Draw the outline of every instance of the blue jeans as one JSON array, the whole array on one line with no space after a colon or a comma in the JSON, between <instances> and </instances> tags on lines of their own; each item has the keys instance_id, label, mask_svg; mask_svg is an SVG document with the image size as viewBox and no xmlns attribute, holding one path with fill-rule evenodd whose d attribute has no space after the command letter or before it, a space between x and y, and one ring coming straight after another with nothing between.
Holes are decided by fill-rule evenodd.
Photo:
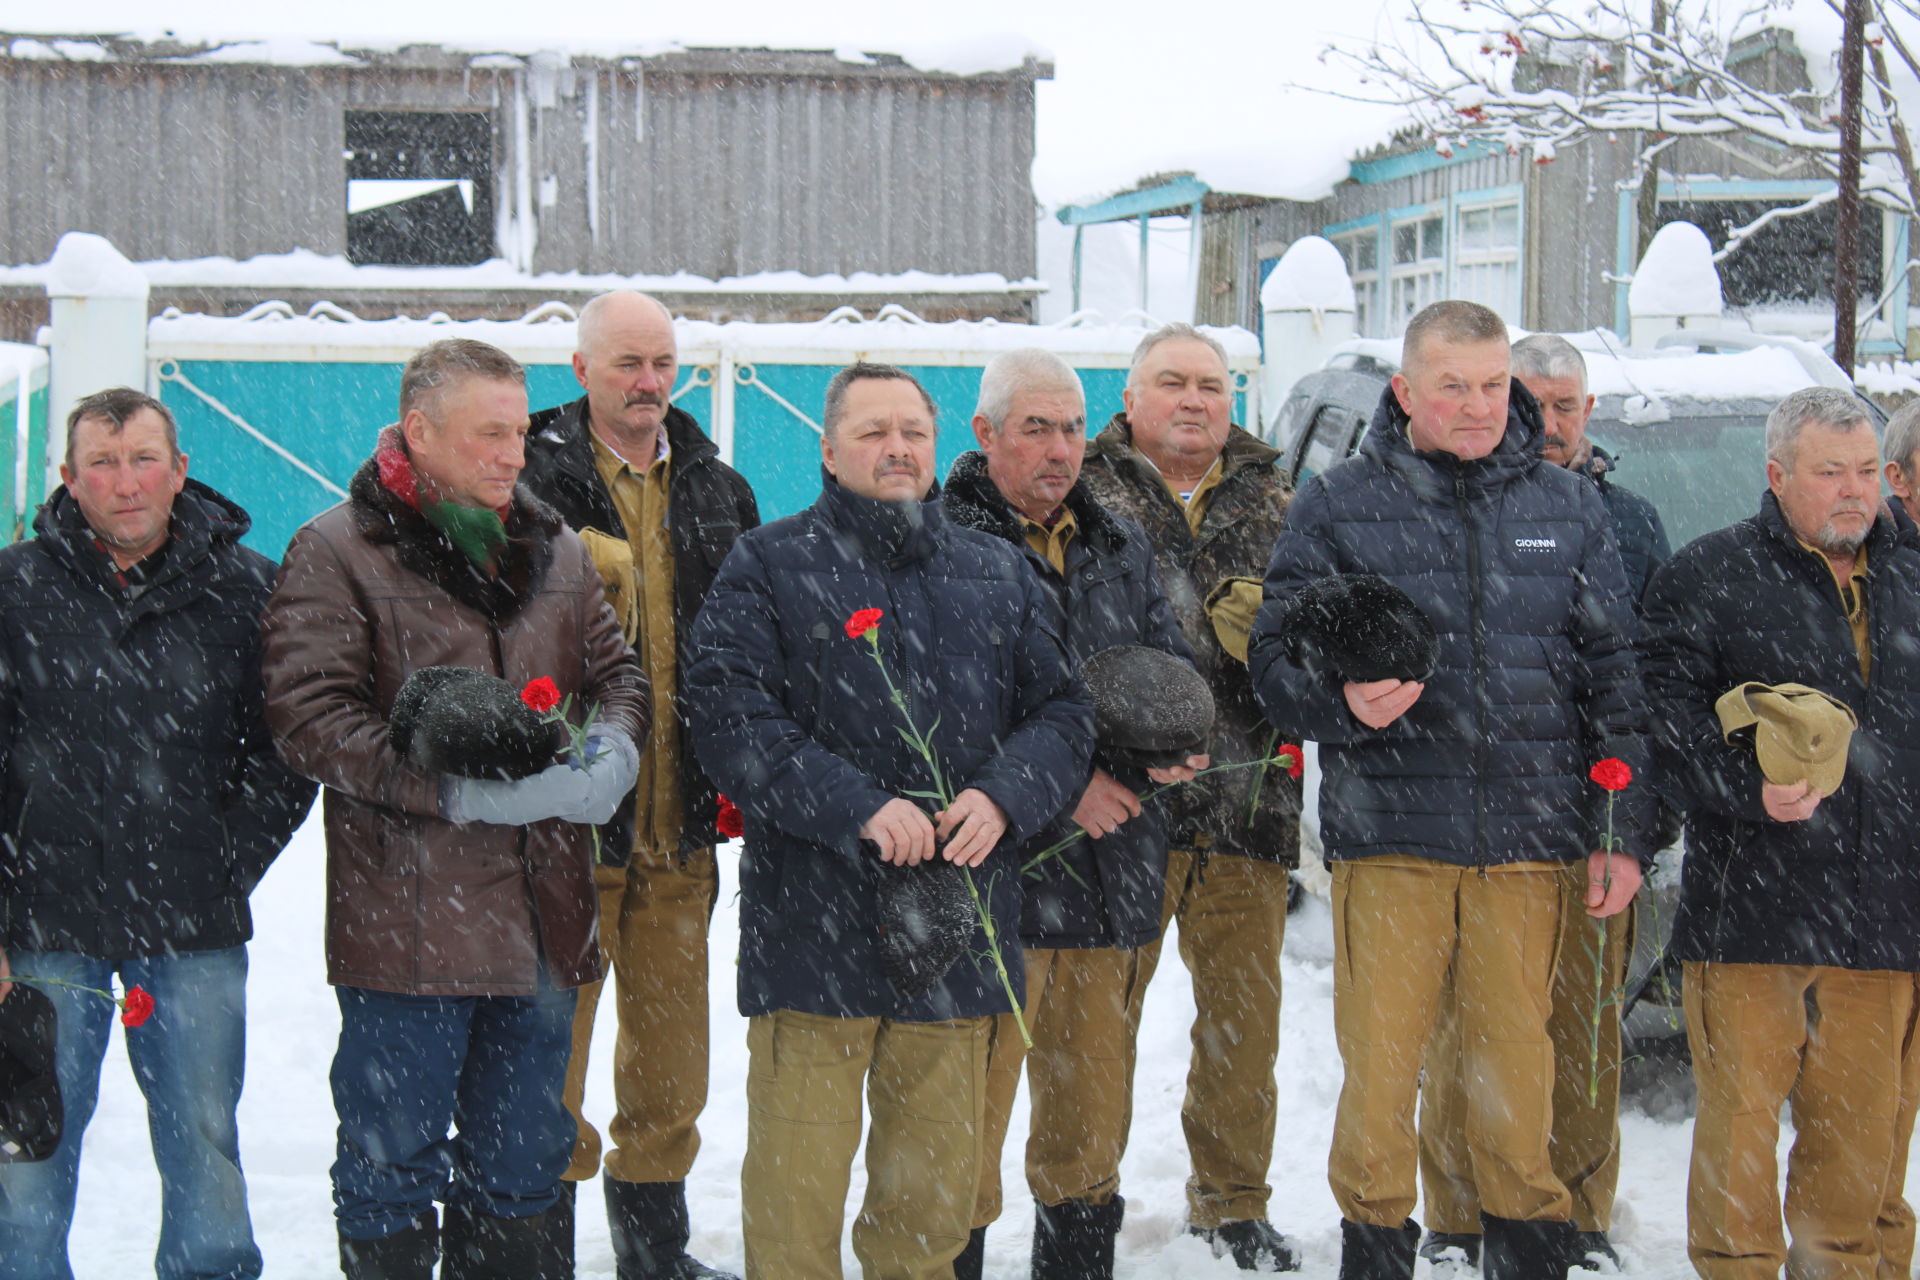
<instances>
[{"instance_id":1,"label":"blue jeans","mask_svg":"<svg viewBox=\"0 0 1920 1280\"><path fill-rule=\"evenodd\" d=\"M381 1239L409 1226L440 1200L482 1216L512 1218L544 1213L559 1197L559 1180L571 1157L576 1128L562 1101L576 992L551 989L543 976L541 989L532 997L431 997L394 994L345 986L336 988L343 1024L331 1078L339 1124L337 1158L332 1170L338 1232L346 1239Z\"/></svg>"},{"instance_id":2,"label":"blue jeans","mask_svg":"<svg viewBox=\"0 0 1920 1280\"><path fill-rule=\"evenodd\" d=\"M162 1191L162 1219L155 1265L159 1280L253 1280L262 1273L262 1257L254 1242L238 1148L236 1112L244 1075L246 948L240 947L138 958L104 959L67 952L12 952L13 972L106 989L116 972L126 986L140 985L154 997L155 1010L145 1025L125 1030L130 1065L147 1102L151 1142ZM105 997L69 987L42 986L57 1008L56 1069L67 1117L60 1147L46 1162L0 1165L0 1280L72 1280L66 1245L75 1205L82 1137L96 1106L101 1066L117 1010Z\"/></svg>"}]
</instances>

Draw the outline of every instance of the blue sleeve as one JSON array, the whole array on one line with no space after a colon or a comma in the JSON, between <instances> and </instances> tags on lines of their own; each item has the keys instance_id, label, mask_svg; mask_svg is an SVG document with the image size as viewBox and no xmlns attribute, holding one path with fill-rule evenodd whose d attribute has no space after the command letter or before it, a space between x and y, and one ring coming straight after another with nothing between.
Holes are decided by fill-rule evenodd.
<instances>
[{"instance_id":1,"label":"blue sleeve","mask_svg":"<svg viewBox=\"0 0 1920 1280\"><path fill-rule=\"evenodd\" d=\"M1326 675L1314 673L1288 659L1280 622L1297 592L1310 583L1342 571L1333 545L1328 495L1323 480L1316 475L1300 487L1288 509L1285 525L1274 548L1265 577L1262 606L1256 617L1249 644L1249 669L1259 703L1271 723L1285 735L1326 744L1353 743L1375 732L1356 719L1348 708L1342 688Z\"/></svg>"}]
</instances>

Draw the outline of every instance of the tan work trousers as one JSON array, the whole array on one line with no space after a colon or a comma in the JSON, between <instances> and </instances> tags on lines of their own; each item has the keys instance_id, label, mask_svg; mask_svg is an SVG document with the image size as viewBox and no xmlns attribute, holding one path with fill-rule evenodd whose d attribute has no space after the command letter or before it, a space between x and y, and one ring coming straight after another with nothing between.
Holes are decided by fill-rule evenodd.
<instances>
[{"instance_id":1,"label":"tan work trousers","mask_svg":"<svg viewBox=\"0 0 1920 1280\"><path fill-rule=\"evenodd\" d=\"M1621 1000L1633 947L1632 910L1598 921L1585 913L1585 880L1572 874L1563 876L1562 934L1547 1028L1554 1059L1550 1154L1554 1174L1570 1193L1573 1223L1582 1230L1608 1231L1619 1175L1619 1077L1622 1053ZM1462 1068L1458 1020L1450 989L1444 993L1422 1075L1419 1121L1422 1218L1427 1229L1445 1233L1478 1234L1481 1208L1466 1136L1468 1093ZM1598 1054L1594 1056L1596 1017Z\"/></svg>"},{"instance_id":2,"label":"tan work trousers","mask_svg":"<svg viewBox=\"0 0 1920 1280\"><path fill-rule=\"evenodd\" d=\"M709 1066L708 931L719 888L713 848L691 853L683 866L676 855L635 851L627 868L596 866L601 943L609 958L616 991L617 1034L614 1057L615 1114L607 1128L613 1146L604 1159L607 1176L625 1182L684 1182L699 1150L698 1118L707 1100ZM563 1178L575 1181L591 1178L600 1169L602 1140L582 1108L596 1010L603 982L580 987L564 1100L579 1129L573 1159Z\"/></svg>"},{"instance_id":3,"label":"tan work trousers","mask_svg":"<svg viewBox=\"0 0 1920 1280\"><path fill-rule=\"evenodd\" d=\"M1876 1224L1885 1198L1901 1096L1902 1059L1913 1010L1912 974L1821 967L1687 962L1683 994L1698 1097L1688 1191L1689 1257L1704 1280L1757 1280L1778 1275L1784 1264L1791 1280L1873 1280L1880 1260ZM1795 1133L1786 1178L1785 1225L1792 1247L1783 1238L1776 1153L1781 1103L1791 1100Z\"/></svg>"},{"instance_id":4,"label":"tan work trousers","mask_svg":"<svg viewBox=\"0 0 1920 1280\"><path fill-rule=\"evenodd\" d=\"M1421 1066L1450 973L1467 1095L1464 1128L1474 1182L1487 1213L1508 1219L1565 1221L1571 1201L1553 1171L1548 1151L1554 1054L1546 1031L1568 872L1548 867L1480 870L1420 859L1340 861L1333 868L1336 1036L1345 1069L1329 1164L1329 1182L1344 1217L1360 1224L1398 1227L1409 1218L1416 1201L1418 1146L1413 1120Z\"/></svg>"},{"instance_id":5,"label":"tan work trousers","mask_svg":"<svg viewBox=\"0 0 1920 1280\"><path fill-rule=\"evenodd\" d=\"M1105 1205L1119 1190L1119 1166L1130 1130L1133 1056L1129 1014L1139 980L1139 951L1132 949L1029 949L1025 951L1026 987L1023 1012L1034 1044L1028 1051L1011 1013L995 1017L989 1058L980 1183L972 1225L985 1226L998 1219L1002 1209L1001 1158L1024 1061L1030 1090L1030 1123L1025 1155L1026 1177L1034 1198L1050 1206L1073 1200Z\"/></svg>"},{"instance_id":6,"label":"tan work trousers","mask_svg":"<svg viewBox=\"0 0 1920 1280\"><path fill-rule=\"evenodd\" d=\"M1267 1181L1278 1107L1274 1070L1278 1054L1282 953L1289 869L1281 864L1218 854L1201 861L1192 851L1173 850L1169 858L1162 938L1139 949L1138 975L1129 1012L1127 1046L1132 1055L1147 987L1157 968L1166 929L1177 921L1179 953L1192 979L1196 1013L1191 1032L1192 1051L1181 1118L1192 1164L1187 1189L1189 1223L1202 1228L1266 1216L1271 1189Z\"/></svg>"},{"instance_id":7,"label":"tan work trousers","mask_svg":"<svg viewBox=\"0 0 1920 1280\"><path fill-rule=\"evenodd\" d=\"M1910 975L1916 984L1914 1009L1903 1044L1901 1102L1894 1130L1888 1180L1876 1228L1880 1253L1879 1280L1911 1280L1917 1216L1903 1194L1916 1111L1920 1109L1920 974Z\"/></svg>"},{"instance_id":8,"label":"tan work trousers","mask_svg":"<svg viewBox=\"0 0 1920 1280\"><path fill-rule=\"evenodd\" d=\"M865 1280L952 1280L952 1262L968 1243L978 1176L992 1017L934 1023L830 1017L780 1010L749 1021L748 1142L740 1180L747 1280L841 1280L840 1236L852 1164L861 1138L863 1082L872 1119L866 1149L867 1191L851 1237Z\"/></svg>"}]
</instances>

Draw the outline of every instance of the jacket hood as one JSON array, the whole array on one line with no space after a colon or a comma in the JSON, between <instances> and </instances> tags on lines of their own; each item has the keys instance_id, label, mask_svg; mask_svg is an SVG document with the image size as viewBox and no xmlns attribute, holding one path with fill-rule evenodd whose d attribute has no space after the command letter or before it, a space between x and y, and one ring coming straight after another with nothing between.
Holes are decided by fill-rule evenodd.
<instances>
[{"instance_id":1,"label":"jacket hood","mask_svg":"<svg viewBox=\"0 0 1920 1280\"><path fill-rule=\"evenodd\" d=\"M589 403L584 396L575 401L535 416L536 432L543 439L565 446L577 444L590 471L592 456L588 419ZM675 461L690 461L717 456L718 447L701 429L693 417L676 406L670 406L663 422L670 451ZM574 452L563 448L563 457Z\"/></svg>"},{"instance_id":2,"label":"jacket hood","mask_svg":"<svg viewBox=\"0 0 1920 1280\"><path fill-rule=\"evenodd\" d=\"M863 557L892 569L923 561L934 553L946 523L940 485L936 481L925 498L916 502L891 502L863 497L842 485L822 466L822 493L812 509L835 531L853 540Z\"/></svg>"},{"instance_id":3,"label":"jacket hood","mask_svg":"<svg viewBox=\"0 0 1920 1280\"><path fill-rule=\"evenodd\" d=\"M1537 402L1522 384L1515 380L1509 382L1508 424L1500 441L1490 453L1480 459L1464 460L1444 451L1418 451L1408 437L1409 418L1390 385L1384 388L1359 453L1415 477L1437 467L1479 489L1495 488L1548 463L1540 455L1546 427Z\"/></svg>"},{"instance_id":4,"label":"jacket hood","mask_svg":"<svg viewBox=\"0 0 1920 1280\"><path fill-rule=\"evenodd\" d=\"M952 464L943 487L945 514L954 524L984 532L1018 546L1024 546L1025 536L1020 515L991 480L984 451L975 450L962 453ZM1083 481L1077 481L1061 504L1073 513L1080 534L1100 544L1103 551L1111 552L1125 545L1128 540L1124 530L1088 490Z\"/></svg>"},{"instance_id":5,"label":"jacket hood","mask_svg":"<svg viewBox=\"0 0 1920 1280\"><path fill-rule=\"evenodd\" d=\"M1244 467L1274 463L1281 457L1278 451L1265 444L1238 425L1230 424L1227 439L1222 448L1222 482ZM1134 443L1131 424L1124 411L1115 414L1089 446L1117 463L1132 459L1157 477L1158 469Z\"/></svg>"},{"instance_id":6,"label":"jacket hood","mask_svg":"<svg viewBox=\"0 0 1920 1280\"><path fill-rule=\"evenodd\" d=\"M1787 519L1775 494L1769 489L1762 492L1760 508L1753 519L1761 529L1790 550L1804 553L1805 549ZM1886 509L1876 513L1865 540L1870 565L1890 555L1898 542L1910 539L1912 535L1904 533L1898 516ZM1889 506L1899 499L1889 499Z\"/></svg>"},{"instance_id":7,"label":"jacket hood","mask_svg":"<svg viewBox=\"0 0 1920 1280\"><path fill-rule=\"evenodd\" d=\"M220 547L237 543L251 528L251 518L241 506L209 486L189 476L174 501L169 527L168 558L158 578L163 582ZM47 551L70 566L83 571L99 562L93 551L93 534L78 503L63 483L45 500L34 518L33 529Z\"/></svg>"}]
</instances>

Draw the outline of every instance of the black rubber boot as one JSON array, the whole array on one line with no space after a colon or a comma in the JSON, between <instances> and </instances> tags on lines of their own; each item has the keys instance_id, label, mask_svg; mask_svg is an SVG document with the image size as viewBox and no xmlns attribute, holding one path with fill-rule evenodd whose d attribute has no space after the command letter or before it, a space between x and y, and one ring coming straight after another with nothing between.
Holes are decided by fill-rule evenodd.
<instances>
[{"instance_id":1,"label":"black rubber boot","mask_svg":"<svg viewBox=\"0 0 1920 1280\"><path fill-rule=\"evenodd\" d=\"M1031 1257L1031 1280L1112 1280L1116 1239L1124 1216L1125 1199L1117 1195L1105 1205L1073 1200L1050 1206L1037 1202Z\"/></svg>"},{"instance_id":2,"label":"black rubber boot","mask_svg":"<svg viewBox=\"0 0 1920 1280\"><path fill-rule=\"evenodd\" d=\"M1574 1226L1569 1222L1515 1220L1496 1217L1482 1213L1483 1236L1481 1268L1483 1280L1565 1280L1576 1233Z\"/></svg>"},{"instance_id":3,"label":"black rubber boot","mask_svg":"<svg viewBox=\"0 0 1920 1280\"><path fill-rule=\"evenodd\" d=\"M1621 1258L1604 1231L1576 1231L1569 1259L1569 1267L1616 1275L1621 1269Z\"/></svg>"},{"instance_id":4,"label":"black rubber boot","mask_svg":"<svg viewBox=\"0 0 1920 1280\"><path fill-rule=\"evenodd\" d=\"M953 1261L954 1280L983 1280L985 1226L971 1229L968 1245Z\"/></svg>"},{"instance_id":5,"label":"black rubber boot","mask_svg":"<svg viewBox=\"0 0 1920 1280\"><path fill-rule=\"evenodd\" d=\"M441 1280L573 1280L572 1260L561 1252L554 1226L555 1217L565 1215L558 1204L539 1214L514 1218L486 1216L451 1206L446 1210Z\"/></svg>"},{"instance_id":6,"label":"black rubber boot","mask_svg":"<svg viewBox=\"0 0 1920 1280\"><path fill-rule=\"evenodd\" d=\"M1282 1273L1298 1270L1300 1265L1298 1249L1290 1238L1284 1235L1263 1218L1226 1222L1215 1228L1188 1227L1188 1232L1209 1242L1216 1258L1231 1256L1239 1270L1258 1273Z\"/></svg>"},{"instance_id":7,"label":"black rubber boot","mask_svg":"<svg viewBox=\"0 0 1920 1280\"><path fill-rule=\"evenodd\" d=\"M616 1261L618 1280L740 1280L736 1275L706 1266L686 1253L690 1230L684 1182L630 1183L603 1176L610 1232Z\"/></svg>"},{"instance_id":8,"label":"black rubber boot","mask_svg":"<svg viewBox=\"0 0 1920 1280\"><path fill-rule=\"evenodd\" d=\"M341 1271L346 1280L431 1280L439 1250L439 1231L435 1214L430 1210L400 1232L373 1241L358 1241L339 1237L339 1251Z\"/></svg>"},{"instance_id":9,"label":"black rubber boot","mask_svg":"<svg viewBox=\"0 0 1920 1280\"><path fill-rule=\"evenodd\" d=\"M1477 1233L1427 1231L1417 1253L1434 1267L1437 1274L1456 1274L1461 1270L1479 1271L1482 1237Z\"/></svg>"},{"instance_id":10,"label":"black rubber boot","mask_svg":"<svg viewBox=\"0 0 1920 1280\"><path fill-rule=\"evenodd\" d=\"M1342 1251L1339 1272L1339 1280L1411 1280L1421 1233L1418 1225L1410 1219L1398 1228L1369 1225L1342 1219Z\"/></svg>"}]
</instances>

